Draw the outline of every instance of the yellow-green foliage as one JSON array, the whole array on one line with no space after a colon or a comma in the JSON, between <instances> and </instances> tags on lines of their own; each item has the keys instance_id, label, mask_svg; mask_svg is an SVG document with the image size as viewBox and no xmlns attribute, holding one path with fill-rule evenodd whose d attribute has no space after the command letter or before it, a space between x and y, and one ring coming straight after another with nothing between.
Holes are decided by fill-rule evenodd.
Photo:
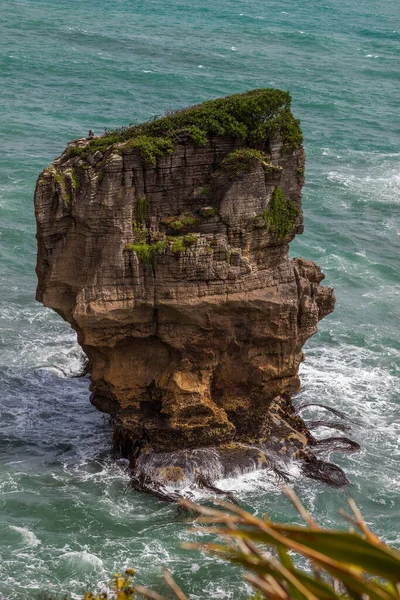
<instances>
[{"instance_id":1,"label":"yellow-green foliage","mask_svg":"<svg viewBox=\"0 0 400 600\"><path fill-rule=\"evenodd\" d=\"M80 183L77 174L73 171L71 175L72 187L75 189L73 190L79 191L80 187Z\"/></svg>"},{"instance_id":2,"label":"yellow-green foliage","mask_svg":"<svg viewBox=\"0 0 400 600\"><path fill-rule=\"evenodd\" d=\"M195 244L198 239L196 235L192 234L188 234L186 235L173 238L172 251L175 253L179 253L183 252L188 249L191 245Z\"/></svg>"},{"instance_id":3,"label":"yellow-green foliage","mask_svg":"<svg viewBox=\"0 0 400 600\"><path fill-rule=\"evenodd\" d=\"M168 244L166 240L160 240L150 244L145 241L139 241L136 243L131 244L131 243L126 244L125 249L128 251L133 251L136 253L139 260L140 261L145 264L151 264L155 259L157 254L163 254L166 250Z\"/></svg>"},{"instance_id":4,"label":"yellow-green foliage","mask_svg":"<svg viewBox=\"0 0 400 600\"><path fill-rule=\"evenodd\" d=\"M262 147L266 139L279 134L284 144L296 146L303 141L299 122L290 111L291 100L290 93L275 89L258 89L249 92L207 101L202 104L172 113L164 117L141 124L122 128L90 141L86 147L77 147L69 149L70 156L86 157L96 151L104 152L116 144L123 143L138 150L144 161L152 165L156 165L158 158L173 151L176 144L187 134L196 144L205 145L211 135L228 136L246 141L249 146Z\"/></svg>"},{"instance_id":5,"label":"yellow-green foliage","mask_svg":"<svg viewBox=\"0 0 400 600\"><path fill-rule=\"evenodd\" d=\"M155 137L143 135L138 136L128 140L127 146L137 149L145 162L151 165L155 166L159 157L173 152L174 148L172 140L167 138L155 136Z\"/></svg>"},{"instance_id":6,"label":"yellow-green foliage","mask_svg":"<svg viewBox=\"0 0 400 600\"><path fill-rule=\"evenodd\" d=\"M54 177L55 181L61 186L65 186L65 182L63 174L59 171L56 171Z\"/></svg>"},{"instance_id":7,"label":"yellow-green foliage","mask_svg":"<svg viewBox=\"0 0 400 600\"><path fill-rule=\"evenodd\" d=\"M116 572L111 583L111 593L107 592L103 592L95 595L91 592L86 593L83 600L134 600L138 598L152 598L155 600L167 600L163 596L134 582L135 570L128 568L123 575ZM165 581L173 593L173 598L180 600L189 600L176 583L168 569L164 569L163 573Z\"/></svg>"},{"instance_id":8,"label":"yellow-green foliage","mask_svg":"<svg viewBox=\"0 0 400 600\"><path fill-rule=\"evenodd\" d=\"M148 231L144 223L138 223L135 219L132 223L132 228L135 235L135 243L142 243L147 241L148 235Z\"/></svg>"},{"instance_id":9,"label":"yellow-green foliage","mask_svg":"<svg viewBox=\"0 0 400 600\"><path fill-rule=\"evenodd\" d=\"M116 573L111 583L112 591L111 597L108 593L100 593L96 595L91 592L86 593L83 600L133 600L134 598L138 598L133 582L134 570L129 568L125 572L123 575Z\"/></svg>"},{"instance_id":10,"label":"yellow-green foliage","mask_svg":"<svg viewBox=\"0 0 400 600\"><path fill-rule=\"evenodd\" d=\"M282 190L279 186L275 188L267 209L264 212L264 220L266 229L272 231L277 239L284 239L290 233L294 225L296 217L301 213L293 201L285 197Z\"/></svg>"},{"instance_id":11,"label":"yellow-green foliage","mask_svg":"<svg viewBox=\"0 0 400 600\"><path fill-rule=\"evenodd\" d=\"M242 148L244 149L239 149L230 153L223 159L222 164L223 168L231 173L234 178L241 172L249 171L255 167L259 161L265 161L263 154L258 150L251 148Z\"/></svg>"},{"instance_id":12,"label":"yellow-green foliage","mask_svg":"<svg viewBox=\"0 0 400 600\"><path fill-rule=\"evenodd\" d=\"M67 191L67 189L65 177L63 173L59 171L56 171L54 175L54 179L58 184L61 191L61 195L68 207L72 206L71 205L71 199L70 195Z\"/></svg>"}]
</instances>

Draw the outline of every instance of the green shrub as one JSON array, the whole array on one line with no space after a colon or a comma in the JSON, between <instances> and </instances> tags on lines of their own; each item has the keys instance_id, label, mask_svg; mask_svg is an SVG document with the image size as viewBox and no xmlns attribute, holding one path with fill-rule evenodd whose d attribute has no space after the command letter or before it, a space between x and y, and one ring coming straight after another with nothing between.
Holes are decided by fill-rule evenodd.
<instances>
[{"instance_id":1,"label":"green shrub","mask_svg":"<svg viewBox=\"0 0 400 600\"><path fill-rule=\"evenodd\" d=\"M192 217L182 217L181 219L174 221L169 224L169 229L173 230L174 231L180 231L186 228L187 227L194 225L197 223L197 219L196 219Z\"/></svg>"},{"instance_id":2,"label":"green shrub","mask_svg":"<svg viewBox=\"0 0 400 600\"><path fill-rule=\"evenodd\" d=\"M153 258L153 254L151 245L146 242L139 242L131 244L130 243L126 244L125 249L129 251L134 251L137 255L138 259L145 264L150 264Z\"/></svg>"},{"instance_id":3,"label":"green shrub","mask_svg":"<svg viewBox=\"0 0 400 600\"><path fill-rule=\"evenodd\" d=\"M147 135L140 135L131 139L125 145L138 150L143 160L154 167L157 163L158 158L174 151L174 146L171 139L160 137L154 137Z\"/></svg>"},{"instance_id":4,"label":"green shrub","mask_svg":"<svg viewBox=\"0 0 400 600\"><path fill-rule=\"evenodd\" d=\"M184 242L184 241L183 237L177 237L174 241L172 247L172 251L175 253L179 253L184 252L187 248Z\"/></svg>"},{"instance_id":5,"label":"green shrub","mask_svg":"<svg viewBox=\"0 0 400 600\"><path fill-rule=\"evenodd\" d=\"M166 240L160 240L150 244L144 241L139 241L136 243L131 244L131 243L126 244L125 250L130 251L134 251L137 255L139 261L146 265L148 265L154 262L157 254L162 254L166 251L168 244Z\"/></svg>"},{"instance_id":6,"label":"green shrub","mask_svg":"<svg viewBox=\"0 0 400 600\"><path fill-rule=\"evenodd\" d=\"M275 188L267 209L264 212L264 220L266 229L272 231L277 239L284 239L290 233L294 225L296 217L301 213L293 201L285 197L282 190L279 186Z\"/></svg>"},{"instance_id":7,"label":"green shrub","mask_svg":"<svg viewBox=\"0 0 400 600\"><path fill-rule=\"evenodd\" d=\"M168 242L165 240L159 240L155 242L153 242L152 246L153 250L153 254L164 254L168 246Z\"/></svg>"},{"instance_id":8,"label":"green shrub","mask_svg":"<svg viewBox=\"0 0 400 600\"><path fill-rule=\"evenodd\" d=\"M222 166L225 170L229 170L234 178L241 172L251 171L260 161L264 162L265 158L262 153L258 150L250 148L242 148L244 149L239 149L228 154L222 161Z\"/></svg>"},{"instance_id":9,"label":"green shrub","mask_svg":"<svg viewBox=\"0 0 400 600\"><path fill-rule=\"evenodd\" d=\"M86 157L96 151L104 152L115 144L122 143L137 149L145 162L155 166L159 157L172 152L182 133L186 132L196 144L206 144L210 135L228 136L242 140L252 147L263 147L267 138L276 135L280 135L284 144L291 146L297 146L303 141L299 122L290 111L291 98L289 93L274 89L258 89L249 92L207 101L202 104L172 113L161 118L137 125L122 128L90 141L86 147L71 147L68 155Z\"/></svg>"},{"instance_id":10,"label":"green shrub","mask_svg":"<svg viewBox=\"0 0 400 600\"><path fill-rule=\"evenodd\" d=\"M208 137L206 131L194 125L193 126L189 126L185 131L187 132L189 136L196 145L206 145L208 142Z\"/></svg>"},{"instance_id":11,"label":"green shrub","mask_svg":"<svg viewBox=\"0 0 400 600\"><path fill-rule=\"evenodd\" d=\"M185 226L183 222L179 220L171 222L168 228L175 232L179 232L185 228Z\"/></svg>"},{"instance_id":12,"label":"green shrub","mask_svg":"<svg viewBox=\"0 0 400 600\"><path fill-rule=\"evenodd\" d=\"M197 242L198 238L195 234L188 234L187 235L174 238L173 239L172 251L177 254L186 251L189 247Z\"/></svg>"},{"instance_id":13,"label":"green shrub","mask_svg":"<svg viewBox=\"0 0 400 600\"><path fill-rule=\"evenodd\" d=\"M165 217L159 222L169 230L176 233L180 232L186 228L196 225L199 221L197 219L191 216L185 216L179 217L174 216L170 217Z\"/></svg>"},{"instance_id":14,"label":"green shrub","mask_svg":"<svg viewBox=\"0 0 400 600\"><path fill-rule=\"evenodd\" d=\"M132 223L132 228L135 235L135 242L138 243L143 243L147 241L148 235L148 231L144 223L138 223L135 219Z\"/></svg>"}]
</instances>

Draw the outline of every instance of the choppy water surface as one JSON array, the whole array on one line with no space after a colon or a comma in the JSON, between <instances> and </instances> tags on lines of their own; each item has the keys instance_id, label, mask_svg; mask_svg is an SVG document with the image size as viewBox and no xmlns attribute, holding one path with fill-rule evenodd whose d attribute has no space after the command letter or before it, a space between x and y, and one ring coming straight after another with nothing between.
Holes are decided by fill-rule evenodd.
<instances>
[{"instance_id":1,"label":"choppy water surface","mask_svg":"<svg viewBox=\"0 0 400 600\"><path fill-rule=\"evenodd\" d=\"M0 132L2 144L0 177L0 592L12 599L34 599L39 589L71 590L77 599L84 589L127 565L135 566L143 582L157 587L163 565L169 566L194 600L246 598L246 589L237 572L197 553L190 560L178 543L195 537L176 508L126 489L129 479L124 462L115 463L110 452L111 428L88 402L88 379L69 379L64 375L79 368L79 355L73 333L56 315L35 303L35 228L32 199L36 176L64 147L69 139L147 118L164 111L250 88L274 86L292 91L295 112L302 120L308 159L304 203L306 232L293 243L292 254L316 260L324 269L329 284L334 285L338 301L335 313L321 323L320 333L307 343L300 402L322 402L346 412L353 423L352 437L362 445L361 453L331 457L346 470L353 486L345 493L293 475L295 489L317 519L326 524L340 523L337 511L351 492L371 526L387 540L400 545L399 408L399 248L400 159L398 121L400 26L397 0L388 0L384 3L328 0L319 2L239 0L191 1L95 0L1 0L0 5ZM298 518L266 472L220 484L238 490L242 502L252 510L287 521ZM316 408L303 415L314 420L327 416ZM332 434L319 429L318 436Z\"/></svg>"}]
</instances>

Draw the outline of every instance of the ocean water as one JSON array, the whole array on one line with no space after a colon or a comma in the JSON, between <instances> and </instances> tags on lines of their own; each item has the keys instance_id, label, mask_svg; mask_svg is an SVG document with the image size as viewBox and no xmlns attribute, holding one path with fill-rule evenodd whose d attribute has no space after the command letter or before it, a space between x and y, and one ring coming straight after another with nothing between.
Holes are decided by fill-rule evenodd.
<instances>
[{"instance_id":1,"label":"ocean water","mask_svg":"<svg viewBox=\"0 0 400 600\"><path fill-rule=\"evenodd\" d=\"M293 466L293 487L317 520L326 525L341 525L337 511L352 494L371 527L388 542L400 546L400 425L399 252L400 164L399 105L400 15L398 1L315 0L309 1L205 0L107 0L0 0L0 283L0 592L10 599L34 599L40 590L71 592L73 599L127 565L135 567L142 582L162 590L161 569L166 564L193 600L246 598L248 591L237 571L201 554L181 550L181 541L198 539L183 515L174 507L130 490L126 463L111 456L111 425L88 402L88 380L67 377L79 369L80 356L73 332L59 317L35 302L35 227L32 198L37 174L60 153L70 139L144 119L210 98L259 87L278 87L292 92L294 113L301 119L308 158L304 193L305 233L292 243L292 255L316 260L326 274L326 282L336 288L337 310L320 324L320 332L306 344L299 402L321 402L346 412L353 428L350 436L361 444L360 453L331 456L347 473L352 485L346 490L335 490L299 476ZM299 519L268 473L255 473L220 485L236 491L245 507L287 522ZM303 415L313 420L327 416L321 409L311 408ZM333 435L322 428L317 436Z\"/></svg>"}]
</instances>

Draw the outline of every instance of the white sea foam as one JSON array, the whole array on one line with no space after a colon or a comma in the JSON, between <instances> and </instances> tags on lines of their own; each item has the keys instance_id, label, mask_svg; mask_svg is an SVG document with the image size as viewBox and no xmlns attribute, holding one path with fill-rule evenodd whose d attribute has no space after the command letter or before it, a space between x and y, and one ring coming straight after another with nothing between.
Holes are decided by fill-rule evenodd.
<instances>
[{"instance_id":1,"label":"white sea foam","mask_svg":"<svg viewBox=\"0 0 400 600\"><path fill-rule=\"evenodd\" d=\"M39 539L32 531L25 527L14 526L10 525L10 529L19 533L20 533L24 544L29 547L34 547L38 546L42 543Z\"/></svg>"},{"instance_id":2,"label":"white sea foam","mask_svg":"<svg viewBox=\"0 0 400 600\"><path fill-rule=\"evenodd\" d=\"M61 556L59 560L61 570L67 575L89 573L92 571L98 572L103 570L104 566L102 560L96 555L84 550L80 551L68 552Z\"/></svg>"},{"instance_id":3,"label":"white sea foam","mask_svg":"<svg viewBox=\"0 0 400 600\"><path fill-rule=\"evenodd\" d=\"M381 153L349 150L341 155L329 148L322 148L322 155L332 157L338 161L339 165L326 173L327 180L355 192L361 201L371 201L395 204L399 202L400 194L400 153Z\"/></svg>"},{"instance_id":4,"label":"white sea foam","mask_svg":"<svg viewBox=\"0 0 400 600\"><path fill-rule=\"evenodd\" d=\"M335 182L354 191L361 192L360 196L360 200L373 200L377 202L387 202L396 203L400 202L400 166L398 167L375 168L373 173L369 172L365 172L361 174L354 173L351 169L343 171L332 170L326 175L330 181Z\"/></svg>"},{"instance_id":5,"label":"white sea foam","mask_svg":"<svg viewBox=\"0 0 400 600\"><path fill-rule=\"evenodd\" d=\"M362 453L348 457L348 462L354 465L354 473L359 473L369 468L368 463L374 464L375 456L386 457L381 466L374 474L380 480L379 487L385 489L388 484L386 478L393 479L393 472L396 457L400 457L400 446L398 442L399 428L398 423L400 415L397 393L400 386L400 376L391 373L385 368L376 364L376 354L367 348L361 348L343 344L338 347L322 347L306 352L306 360L302 365L300 371L303 388L298 397L298 402L316 402L326 404L344 412L348 415L354 431L348 436L361 443ZM315 407L311 407L302 413L303 418L326 418L327 413ZM392 349L394 361L399 361L399 353ZM319 429L315 437L327 437Z\"/></svg>"}]
</instances>

